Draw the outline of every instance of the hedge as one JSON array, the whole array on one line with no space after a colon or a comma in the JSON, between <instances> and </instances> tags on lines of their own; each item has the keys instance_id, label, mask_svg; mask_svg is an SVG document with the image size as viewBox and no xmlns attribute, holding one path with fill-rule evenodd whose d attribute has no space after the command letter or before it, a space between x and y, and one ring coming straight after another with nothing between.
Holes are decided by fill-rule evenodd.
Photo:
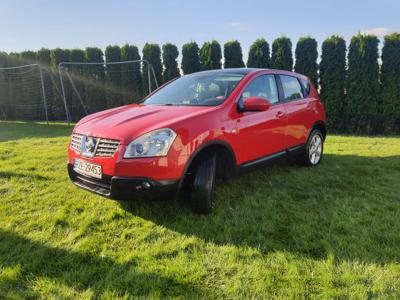
<instances>
[{"instance_id":1,"label":"hedge","mask_svg":"<svg viewBox=\"0 0 400 300\"><path fill-rule=\"evenodd\" d=\"M316 39L308 36L299 38L296 45L294 70L309 77L320 93L326 108L329 132L334 132L358 134L400 134L400 56L400 32L385 36L381 58L378 51L379 41L375 36L358 34L353 37L347 52L345 39L335 35L323 40L319 65ZM89 112L94 112L107 108L138 101L148 93L147 66L137 67L128 64L122 65L69 66L68 69ZM6 67L38 62L43 66L47 98L50 108L50 117L56 119L63 118L65 113L56 108L56 99L59 95L50 80L50 74L58 81L58 65L60 61L91 62L117 61L140 60L140 54L138 48L132 45L106 47L105 56L100 48L73 49L41 49L37 52L28 50L20 53L8 53L0 52L0 66ZM271 48L265 39L258 39L250 45L247 62L248 67L292 70L294 61L292 51L292 41L287 37L279 37L273 41ZM180 66L183 74L188 74L202 70L218 69L222 67L222 49L217 40L203 42L200 50L196 42L190 42L182 45ZM160 49L159 45L146 43L143 48L143 58L151 63L159 84L181 75L178 63L179 50L175 45L167 43ZM15 83L8 83L7 72L1 72L0 77L0 105L10 118L24 118L16 110L16 104L36 104L41 101L36 92L28 94ZM238 40L226 42L223 47L224 68L244 67L242 48ZM80 99L72 93L72 87L64 72L63 77L69 109L77 120L84 114ZM37 119L44 116L36 114Z\"/></svg>"}]
</instances>

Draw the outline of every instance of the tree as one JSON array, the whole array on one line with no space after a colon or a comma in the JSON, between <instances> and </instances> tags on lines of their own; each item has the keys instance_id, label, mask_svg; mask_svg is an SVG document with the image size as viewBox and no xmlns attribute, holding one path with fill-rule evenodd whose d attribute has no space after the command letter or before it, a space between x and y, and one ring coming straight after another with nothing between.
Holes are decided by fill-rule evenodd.
<instances>
[{"instance_id":1,"label":"tree","mask_svg":"<svg viewBox=\"0 0 400 300\"><path fill-rule=\"evenodd\" d=\"M204 70L221 69L222 65L221 63L222 55L221 47L219 43L215 40L214 40L210 42L205 42L200 50L200 59L201 69Z\"/></svg>"},{"instance_id":2,"label":"tree","mask_svg":"<svg viewBox=\"0 0 400 300\"><path fill-rule=\"evenodd\" d=\"M12 107L10 99L10 92L11 86L8 80L8 73L1 69L0 74L0 120L2 119L6 119L8 115L9 116L12 115ZM9 66L9 58L7 53L5 52L0 51L0 68L5 68Z\"/></svg>"},{"instance_id":3,"label":"tree","mask_svg":"<svg viewBox=\"0 0 400 300\"><path fill-rule=\"evenodd\" d=\"M381 91L381 98L383 102L381 106L384 118L385 118L385 132L394 134L392 133L400 134L400 58L400 33L393 33L384 37L384 45L382 51L381 83L382 86Z\"/></svg>"},{"instance_id":4,"label":"tree","mask_svg":"<svg viewBox=\"0 0 400 300\"><path fill-rule=\"evenodd\" d=\"M311 81L316 88L318 84L318 66L317 61L318 55L317 46L317 42L314 38L308 37L301 37L298 42L296 46L295 55L296 59L295 68L295 72L306 75Z\"/></svg>"},{"instance_id":5,"label":"tree","mask_svg":"<svg viewBox=\"0 0 400 300\"><path fill-rule=\"evenodd\" d=\"M174 45L169 43L162 45L162 53L164 69L163 74L163 81L166 82L170 80L180 76L180 72L179 72L177 60L179 53L178 48Z\"/></svg>"},{"instance_id":6,"label":"tree","mask_svg":"<svg viewBox=\"0 0 400 300\"><path fill-rule=\"evenodd\" d=\"M124 103L129 103L140 100L143 96L143 82L142 78L141 69L142 63L137 63L129 64L131 63L122 65L122 84L124 95ZM141 58L137 46L125 44L121 49L121 55L122 61L127 61L140 60Z\"/></svg>"},{"instance_id":7,"label":"tree","mask_svg":"<svg viewBox=\"0 0 400 300\"><path fill-rule=\"evenodd\" d=\"M277 69L281 69L285 70L292 71L293 67L292 46L291 40L287 37L282 37L275 39L272 45L272 49L271 64L273 68Z\"/></svg>"},{"instance_id":8,"label":"tree","mask_svg":"<svg viewBox=\"0 0 400 300\"><path fill-rule=\"evenodd\" d=\"M19 58L20 62L21 65L34 64L36 63L36 52L28 50L26 51L24 51L19 54Z\"/></svg>"},{"instance_id":9,"label":"tree","mask_svg":"<svg viewBox=\"0 0 400 300\"><path fill-rule=\"evenodd\" d=\"M338 132L344 130L345 120L343 116L345 100L346 72L346 44L344 38L337 36L331 36L324 41L322 45L322 52L320 66L320 93L321 97L324 102L327 115L327 123L330 130Z\"/></svg>"},{"instance_id":10,"label":"tree","mask_svg":"<svg viewBox=\"0 0 400 300\"><path fill-rule=\"evenodd\" d=\"M242 51L240 43L236 40L232 41L230 41L224 44L224 56L225 60L224 64L224 68L237 68L244 67L244 64L242 55Z\"/></svg>"},{"instance_id":11,"label":"tree","mask_svg":"<svg viewBox=\"0 0 400 300\"><path fill-rule=\"evenodd\" d=\"M351 131L354 133L367 133L365 134L377 133L379 121L377 115L377 111L380 106L377 102L378 100L379 82L378 49L379 39L375 36L358 34L351 39L348 56L347 103L345 109L351 118Z\"/></svg>"},{"instance_id":12,"label":"tree","mask_svg":"<svg viewBox=\"0 0 400 300\"><path fill-rule=\"evenodd\" d=\"M261 38L262 39L257 39L250 47L248 59L247 63L247 67L262 68L269 68L270 66L270 51L268 42L265 39Z\"/></svg>"},{"instance_id":13,"label":"tree","mask_svg":"<svg viewBox=\"0 0 400 300\"><path fill-rule=\"evenodd\" d=\"M84 69L83 65L80 64L76 65L69 65L69 73L71 77L73 85L72 88L70 113L74 116L74 118L78 119L82 118L85 114L86 103L85 102L85 90L84 73ZM82 49L71 49L70 52L70 62L84 63L85 53Z\"/></svg>"},{"instance_id":14,"label":"tree","mask_svg":"<svg viewBox=\"0 0 400 300\"><path fill-rule=\"evenodd\" d=\"M90 112L96 112L102 110L106 108L105 85L105 69L104 64L97 64L95 65L87 65L84 67L85 81L85 97L88 108ZM102 50L98 48L93 47L89 47L85 49L85 62L90 63L104 63L104 59Z\"/></svg>"},{"instance_id":15,"label":"tree","mask_svg":"<svg viewBox=\"0 0 400 300\"><path fill-rule=\"evenodd\" d=\"M119 46L115 45L110 45L105 48L106 70L106 91L107 107L115 107L123 104L121 90L121 81L122 71L121 64L108 64L114 62L121 62L121 50Z\"/></svg>"},{"instance_id":16,"label":"tree","mask_svg":"<svg viewBox=\"0 0 400 300\"><path fill-rule=\"evenodd\" d=\"M188 74L200 71L201 67L199 57L199 48L196 42L189 42L191 43L187 43L182 46L182 59L181 64L182 70L184 74Z\"/></svg>"},{"instance_id":17,"label":"tree","mask_svg":"<svg viewBox=\"0 0 400 300\"><path fill-rule=\"evenodd\" d=\"M154 44L146 43L143 49L143 59L149 62L154 72L158 85L162 84L162 69L161 56L161 52L160 48L158 44ZM143 83L144 95L147 95L149 93L148 72L148 65L144 63L143 72ZM156 86L153 80L153 75L151 71L151 81L150 81L153 91Z\"/></svg>"}]
</instances>

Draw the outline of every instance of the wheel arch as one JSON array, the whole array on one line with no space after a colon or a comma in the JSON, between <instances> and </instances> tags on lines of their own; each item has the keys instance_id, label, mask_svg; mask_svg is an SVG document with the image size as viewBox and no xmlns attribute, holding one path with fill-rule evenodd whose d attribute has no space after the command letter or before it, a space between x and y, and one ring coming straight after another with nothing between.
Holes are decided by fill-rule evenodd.
<instances>
[{"instance_id":1,"label":"wheel arch","mask_svg":"<svg viewBox=\"0 0 400 300\"><path fill-rule=\"evenodd\" d=\"M308 138L314 129L319 129L321 131L324 140L326 139L327 131L326 123L324 121L320 120L317 120L313 125L310 131L309 130Z\"/></svg>"},{"instance_id":2,"label":"wheel arch","mask_svg":"<svg viewBox=\"0 0 400 300\"><path fill-rule=\"evenodd\" d=\"M236 175L238 171L236 156L230 144L222 140L213 140L207 142L203 144L194 151L190 156L186 164L182 175L179 184L179 190L181 190L184 184L185 179L187 174L190 169L201 155L209 151L215 151L219 154L228 154L224 157L226 162L228 162L227 166L232 169L231 175ZM221 159L220 155L217 156ZM218 164L218 157L217 162Z\"/></svg>"}]
</instances>

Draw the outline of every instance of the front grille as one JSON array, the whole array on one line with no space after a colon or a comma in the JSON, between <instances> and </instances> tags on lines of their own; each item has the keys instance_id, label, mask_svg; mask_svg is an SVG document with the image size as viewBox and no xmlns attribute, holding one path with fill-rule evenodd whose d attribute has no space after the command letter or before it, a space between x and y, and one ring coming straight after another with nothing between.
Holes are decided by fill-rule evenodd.
<instances>
[{"instance_id":1,"label":"front grille","mask_svg":"<svg viewBox=\"0 0 400 300\"><path fill-rule=\"evenodd\" d=\"M100 139L96 151L95 156L102 157L112 157L118 148L119 145L119 141L115 140L105 139Z\"/></svg>"},{"instance_id":2,"label":"front grille","mask_svg":"<svg viewBox=\"0 0 400 300\"><path fill-rule=\"evenodd\" d=\"M103 138L99 138L99 139L94 157L111 157L114 155L118 148L119 144L120 144L118 140L109 139ZM80 154L82 151L82 141L84 136L79 134L73 134L71 140L71 148L76 152Z\"/></svg>"},{"instance_id":3,"label":"front grille","mask_svg":"<svg viewBox=\"0 0 400 300\"><path fill-rule=\"evenodd\" d=\"M82 135L74 134L73 133L71 140L71 148L77 152L80 153L82 148Z\"/></svg>"}]
</instances>

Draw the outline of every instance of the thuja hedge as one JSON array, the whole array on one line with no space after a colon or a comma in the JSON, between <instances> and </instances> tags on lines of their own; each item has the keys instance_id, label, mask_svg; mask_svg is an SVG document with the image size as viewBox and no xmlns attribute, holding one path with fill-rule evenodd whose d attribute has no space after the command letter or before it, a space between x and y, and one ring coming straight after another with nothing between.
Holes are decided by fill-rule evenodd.
<instances>
[{"instance_id":1,"label":"thuja hedge","mask_svg":"<svg viewBox=\"0 0 400 300\"><path fill-rule=\"evenodd\" d=\"M320 60L318 65L318 46L316 40L311 37L301 37L295 46L295 61L293 58L291 38L280 37L272 41L271 47L265 39L258 39L249 48L247 67L284 69L291 70L307 75L319 91L326 107L330 132L365 134L400 134L400 32L385 36L380 63L378 52L379 41L376 37L358 34L352 38L347 50L345 40L339 36L328 37L322 44ZM162 45L146 43L142 51L142 57L135 45L108 46L104 54L100 48L72 49L41 49L37 52L29 51L18 53L0 53L0 67L12 66L38 62L49 72L45 74L45 82L50 81L49 74L57 76L59 63L63 61L88 62L104 62L138 60L142 58L149 61L152 65L159 85L182 74L189 74L197 71L223 68L244 67L241 43L236 40L225 43L222 48L217 40L202 43L201 47L194 41L184 44L180 50L174 45L169 43ZM102 65L69 67L68 71L73 77L76 86L81 92L81 97L89 113L110 107L138 101L148 93L147 65L121 65L123 66ZM17 86L1 84L0 89L8 89L0 92L0 105L12 105L11 96L24 102L29 96L21 96ZM64 78L69 109L78 117L84 114L80 99L73 93L68 78ZM46 86L46 93L51 107L58 93L50 84ZM178 61L179 51L181 55L180 64ZM152 77L152 88L156 87ZM3 73L0 78L5 78Z\"/></svg>"}]
</instances>

